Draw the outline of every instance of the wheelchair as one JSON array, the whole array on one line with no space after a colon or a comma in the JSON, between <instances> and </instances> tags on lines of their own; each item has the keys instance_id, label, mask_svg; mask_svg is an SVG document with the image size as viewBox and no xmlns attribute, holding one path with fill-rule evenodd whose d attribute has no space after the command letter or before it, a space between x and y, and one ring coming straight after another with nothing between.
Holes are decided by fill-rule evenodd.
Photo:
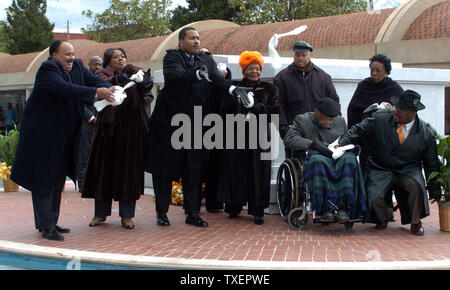
<instances>
[{"instance_id":1,"label":"wheelchair","mask_svg":"<svg viewBox=\"0 0 450 290\"><path fill-rule=\"evenodd\" d=\"M328 225L339 222L336 219L332 220L323 219L314 212L311 208L311 197L304 179L303 169L306 158L306 152L291 150L290 152L286 152L288 159L284 160L279 167L277 174L276 187L277 201L280 214L282 218L288 222L291 227L298 230L304 229L307 225L311 216L313 223ZM350 219L347 223L343 224L348 231L353 228L354 223L360 222L364 223L363 219ZM337 217L338 208L333 202L328 201L328 206L333 215Z\"/></svg>"}]
</instances>

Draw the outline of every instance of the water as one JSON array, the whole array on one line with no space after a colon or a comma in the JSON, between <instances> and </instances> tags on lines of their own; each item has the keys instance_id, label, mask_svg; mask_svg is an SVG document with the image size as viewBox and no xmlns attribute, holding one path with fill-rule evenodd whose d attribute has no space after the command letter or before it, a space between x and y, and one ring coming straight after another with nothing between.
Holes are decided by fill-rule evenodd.
<instances>
[{"instance_id":1,"label":"water","mask_svg":"<svg viewBox=\"0 0 450 290\"><path fill-rule=\"evenodd\" d=\"M0 270L25 270L25 268L22 268L14 267L6 265L1 265L0 263Z\"/></svg>"},{"instance_id":2,"label":"water","mask_svg":"<svg viewBox=\"0 0 450 290\"><path fill-rule=\"evenodd\" d=\"M127 266L109 264L93 263L84 262L79 258L75 258L71 260L60 259L56 259L40 257L18 254L8 253L0 251L0 270L151 270L152 268L147 268ZM160 268L154 268L154 269L163 270Z\"/></svg>"}]
</instances>

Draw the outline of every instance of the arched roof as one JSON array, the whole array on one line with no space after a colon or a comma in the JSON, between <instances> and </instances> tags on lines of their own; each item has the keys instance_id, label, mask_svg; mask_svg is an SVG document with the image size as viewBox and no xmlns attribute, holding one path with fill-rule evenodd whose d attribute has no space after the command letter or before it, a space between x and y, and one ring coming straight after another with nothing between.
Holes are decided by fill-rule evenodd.
<instances>
[{"instance_id":1,"label":"arched roof","mask_svg":"<svg viewBox=\"0 0 450 290\"><path fill-rule=\"evenodd\" d=\"M242 26L238 26L230 22L218 20L208 20L189 24L199 28L202 46L206 47L214 54L238 54L245 50L257 50L267 55L267 43L274 33L281 34L292 30L301 25L307 25L308 29L300 35L281 38L277 47L277 51L290 51L292 43L298 40L306 41L316 48L336 47L369 44L392 41L437 38L446 38L450 36L449 28L450 24L449 19L450 1L438 0L410 0L396 8L308 19L276 23ZM129 62L156 61L161 61L166 49L173 48L178 31L174 31L171 35L112 43L99 43L88 40L72 40L78 57L86 64L92 55L102 56L105 49L113 47L121 47L126 50ZM48 49L41 52L13 56L0 53L0 73L9 73L29 71L36 71L42 61L48 57Z\"/></svg>"},{"instance_id":2,"label":"arched roof","mask_svg":"<svg viewBox=\"0 0 450 290\"><path fill-rule=\"evenodd\" d=\"M0 57L0 73L6 73L25 72L30 63L42 52L35 52L33 53L32 53L17 55L1 54Z\"/></svg>"},{"instance_id":3,"label":"arched roof","mask_svg":"<svg viewBox=\"0 0 450 290\"><path fill-rule=\"evenodd\" d=\"M134 40L110 43L100 43L92 42L88 44L74 43L74 47L77 55L77 57L81 58L86 65L90 57L95 55L103 57L103 53L106 49L111 48L123 48L126 52L128 61L132 62L137 61L149 60L155 52L159 46L167 36L160 36L156 37Z\"/></svg>"},{"instance_id":4,"label":"arched roof","mask_svg":"<svg viewBox=\"0 0 450 290\"><path fill-rule=\"evenodd\" d=\"M405 34L403 35L402 40L422 39L439 38L443 38L450 37L450 23L449 19L450 15L450 1L447 1L434 5L426 10L418 17L414 21L409 27Z\"/></svg>"},{"instance_id":5,"label":"arched roof","mask_svg":"<svg viewBox=\"0 0 450 290\"><path fill-rule=\"evenodd\" d=\"M212 31L204 31L201 35L202 45L208 48L212 53L219 54L238 54L245 50L257 50L261 52L267 52L267 47L269 39L276 33L281 34L292 30L302 25L307 25L308 29L300 35L281 38L276 49L280 51L290 50L293 43L298 40L303 40L310 43L314 48L353 45L364 44L373 42L380 28L386 19L394 9L384 9L374 13L364 12L333 16L266 24L244 26L235 28L220 29Z\"/></svg>"}]
</instances>

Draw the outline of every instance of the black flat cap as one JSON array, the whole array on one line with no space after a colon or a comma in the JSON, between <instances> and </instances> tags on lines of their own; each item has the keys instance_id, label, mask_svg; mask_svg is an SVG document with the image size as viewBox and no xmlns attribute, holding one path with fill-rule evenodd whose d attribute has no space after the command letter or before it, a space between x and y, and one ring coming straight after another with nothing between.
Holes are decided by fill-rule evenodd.
<instances>
[{"instance_id":1,"label":"black flat cap","mask_svg":"<svg viewBox=\"0 0 450 290\"><path fill-rule=\"evenodd\" d=\"M316 106L319 111L325 115L329 117L335 117L339 115L340 115L340 104L331 99L326 97L318 101Z\"/></svg>"},{"instance_id":2,"label":"black flat cap","mask_svg":"<svg viewBox=\"0 0 450 290\"><path fill-rule=\"evenodd\" d=\"M412 111L416 111L425 109L425 106L420 102L421 96L416 92L412 90L406 90L399 96L394 96L390 99L392 104L402 109Z\"/></svg>"},{"instance_id":3,"label":"black flat cap","mask_svg":"<svg viewBox=\"0 0 450 290\"><path fill-rule=\"evenodd\" d=\"M308 51L312 52L313 51L313 47L309 44L303 41L298 41L293 44L293 51L296 52L301 52Z\"/></svg>"}]
</instances>

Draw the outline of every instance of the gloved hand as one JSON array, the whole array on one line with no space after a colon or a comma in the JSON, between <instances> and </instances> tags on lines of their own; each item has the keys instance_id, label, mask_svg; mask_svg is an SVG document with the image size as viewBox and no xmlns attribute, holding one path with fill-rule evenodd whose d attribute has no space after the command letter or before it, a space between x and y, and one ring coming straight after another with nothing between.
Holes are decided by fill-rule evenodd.
<instances>
[{"instance_id":1,"label":"gloved hand","mask_svg":"<svg viewBox=\"0 0 450 290\"><path fill-rule=\"evenodd\" d=\"M213 82L209 79L209 75L207 67L205 65L201 65L203 66L199 69L201 70L197 70L197 73L201 80L205 80L209 82Z\"/></svg>"},{"instance_id":2,"label":"gloved hand","mask_svg":"<svg viewBox=\"0 0 450 290\"><path fill-rule=\"evenodd\" d=\"M314 150L321 154L321 155L325 156L329 158L332 158L333 153L332 151L328 149L328 144L317 139L314 139L309 147L309 148Z\"/></svg>"},{"instance_id":3,"label":"gloved hand","mask_svg":"<svg viewBox=\"0 0 450 290\"><path fill-rule=\"evenodd\" d=\"M257 102L258 103L254 103L254 105L250 108L250 112L255 113L253 114L258 114L266 112L265 111L266 107L263 103Z\"/></svg>"},{"instance_id":4,"label":"gloved hand","mask_svg":"<svg viewBox=\"0 0 450 290\"><path fill-rule=\"evenodd\" d=\"M134 81L136 83L141 83L143 81L144 77L144 72L141 70L140 69L137 73L133 74L130 78L130 80Z\"/></svg>"},{"instance_id":5,"label":"gloved hand","mask_svg":"<svg viewBox=\"0 0 450 290\"><path fill-rule=\"evenodd\" d=\"M355 148L348 151L353 153L357 156L359 156L359 155L361 152L361 146L357 144L353 145L355 146Z\"/></svg>"},{"instance_id":6,"label":"gloved hand","mask_svg":"<svg viewBox=\"0 0 450 290\"><path fill-rule=\"evenodd\" d=\"M236 97L238 103L243 106L247 108L251 108L253 106L254 102L253 96L254 96L253 92L250 91L250 92L245 89L241 87L237 87L233 90L232 94Z\"/></svg>"},{"instance_id":7,"label":"gloved hand","mask_svg":"<svg viewBox=\"0 0 450 290\"><path fill-rule=\"evenodd\" d=\"M279 133L282 139L284 139L288 131L290 126L288 125L280 125L279 128Z\"/></svg>"},{"instance_id":8,"label":"gloved hand","mask_svg":"<svg viewBox=\"0 0 450 290\"><path fill-rule=\"evenodd\" d=\"M154 84L154 83L151 77L151 69L148 69L142 81L139 85L142 89L147 90L151 90Z\"/></svg>"},{"instance_id":9,"label":"gloved hand","mask_svg":"<svg viewBox=\"0 0 450 290\"><path fill-rule=\"evenodd\" d=\"M439 202L442 198L442 193L440 185L432 179L431 181L427 181L427 189L429 193L429 199L432 200L432 204L433 203L437 201Z\"/></svg>"},{"instance_id":10,"label":"gloved hand","mask_svg":"<svg viewBox=\"0 0 450 290\"><path fill-rule=\"evenodd\" d=\"M113 85L116 85L123 86L127 83L131 81L130 80L125 73L120 73L116 75L115 75L112 80Z\"/></svg>"}]
</instances>

